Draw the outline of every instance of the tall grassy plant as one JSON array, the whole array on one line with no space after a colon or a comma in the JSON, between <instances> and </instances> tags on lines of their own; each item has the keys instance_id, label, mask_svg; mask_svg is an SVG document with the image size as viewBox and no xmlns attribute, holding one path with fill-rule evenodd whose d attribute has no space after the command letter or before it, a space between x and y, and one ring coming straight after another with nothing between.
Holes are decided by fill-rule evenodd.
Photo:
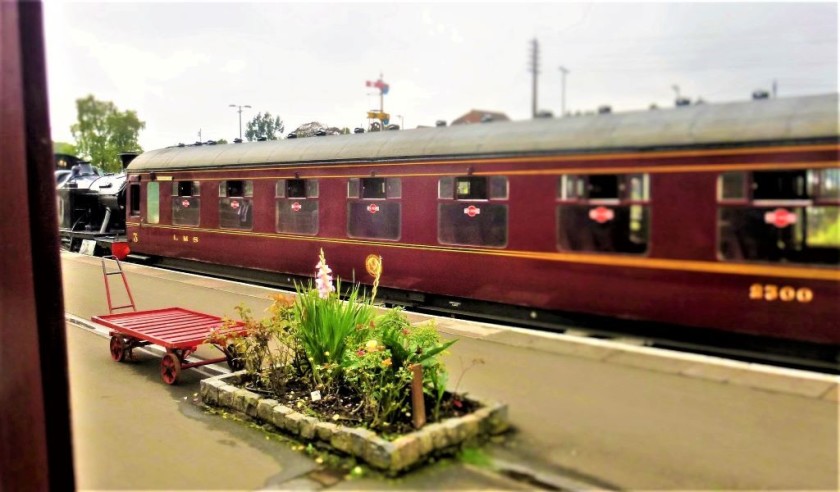
<instances>
[{"instance_id":1,"label":"tall grassy plant","mask_svg":"<svg viewBox=\"0 0 840 492\"><path fill-rule=\"evenodd\" d=\"M330 389L340 372L342 363L348 344L358 328L367 326L375 316L371 306L361 298L357 286L352 289L347 301L342 301L337 294L341 291L340 281L337 282L337 289L332 286L331 270L327 266L322 249L317 274L317 286L314 290L310 284L307 288L296 284L297 298L294 308L299 327L298 332L299 340L307 356L315 383L326 390Z\"/></svg>"}]
</instances>

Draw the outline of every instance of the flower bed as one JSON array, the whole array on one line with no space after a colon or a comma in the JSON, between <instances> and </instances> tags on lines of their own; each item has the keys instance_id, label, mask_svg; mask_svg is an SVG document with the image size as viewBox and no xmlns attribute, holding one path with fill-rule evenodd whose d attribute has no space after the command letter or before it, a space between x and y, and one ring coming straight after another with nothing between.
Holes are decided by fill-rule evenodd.
<instances>
[{"instance_id":1,"label":"flower bed","mask_svg":"<svg viewBox=\"0 0 840 492\"><path fill-rule=\"evenodd\" d=\"M374 279L371 295L367 297L356 287L350 290L347 302L341 300L322 250L317 266L315 287L297 286L297 297L277 295L266 319L257 320L244 308L237 308L249 331L248 337L234 341L230 350L245 371L201 381L201 397L206 404L228 408L307 440L325 443L337 450L357 457L377 468L394 472L406 469L436 452L455 448L464 442L476 442L489 435L503 432L507 427L507 406L464 396L447 388L447 372L439 357L456 341L443 342L433 324L412 325L398 307L378 316L373 305L382 269L380 257L369 256L365 264ZM226 342L211 335L210 341L217 344Z\"/></svg>"},{"instance_id":2,"label":"flower bed","mask_svg":"<svg viewBox=\"0 0 840 492\"><path fill-rule=\"evenodd\" d=\"M392 472L399 472L418 464L431 455L456 449L461 445L481 442L489 436L502 433L508 429L507 405L479 400L473 397L467 400L478 409L464 416L446 419L438 423L433 423L389 441L372 431L362 427L351 427L319 419L296 410L273 399L243 388L243 381L248 379L244 370L236 373L201 380L201 399L205 404L225 408L265 423L271 424L279 431L297 436L307 441L323 443L333 449L356 457L381 470Z\"/></svg>"}]
</instances>

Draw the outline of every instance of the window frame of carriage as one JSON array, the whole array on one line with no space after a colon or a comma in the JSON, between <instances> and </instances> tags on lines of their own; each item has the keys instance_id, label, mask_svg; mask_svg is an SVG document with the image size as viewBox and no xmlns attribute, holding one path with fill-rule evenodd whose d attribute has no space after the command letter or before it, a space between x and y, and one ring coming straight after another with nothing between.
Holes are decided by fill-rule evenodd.
<instances>
[{"instance_id":1,"label":"window frame of carriage","mask_svg":"<svg viewBox=\"0 0 840 492\"><path fill-rule=\"evenodd\" d=\"M129 190L128 217L138 217L142 215L141 192L141 182L137 181L129 181Z\"/></svg>"},{"instance_id":2,"label":"window frame of carriage","mask_svg":"<svg viewBox=\"0 0 840 492\"><path fill-rule=\"evenodd\" d=\"M562 174L557 177L555 192L555 208L556 246L559 251L567 251L600 254L625 254L637 256L647 256L651 250L652 229L651 182L650 173L629 172L625 173L603 173L591 172ZM560 219L561 210L563 206L627 208L632 222L634 212L633 207L641 207L641 217L636 220L645 220L641 226L646 228L643 251L610 251L601 249L565 248L561 239L564 233ZM639 179L637 187L634 183L635 178Z\"/></svg>"},{"instance_id":3,"label":"window frame of carriage","mask_svg":"<svg viewBox=\"0 0 840 492\"><path fill-rule=\"evenodd\" d=\"M474 174L470 172L466 174L451 175L438 178L437 189L437 224L436 239L438 244L474 247L484 247L498 249L506 249L509 243L509 229L510 215L509 204L510 186L508 177L503 175L496 175ZM500 241L469 241L447 240L446 236L453 234L452 225L447 223L448 216L446 212L453 207L452 203L488 203L495 211L504 210L503 236ZM459 211L457 215L461 219Z\"/></svg>"},{"instance_id":4,"label":"window frame of carriage","mask_svg":"<svg viewBox=\"0 0 840 492\"><path fill-rule=\"evenodd\" d=\"M820 261L797 261L791 257L803 248L812 249L817 257L836 246L814 244L809 224L809 210L813 209L835 207L840 208L840 169L825 167L787 168L780 166L772 169L738 170L718 173L716 184L716 242L715 251L719 260L729 262L790 263L805 265L831 265L835 263ZM792 249L786 249L778 253L778 259L759 257L729 257L724 252L724 224L723 215L727 209L769 209L782 208L802 219L801 223L788 225L801 228L793 234L800 236L795 241L799 244ZM763 180L789 173L793 177L804 175L802 185L802 196L755 197L755 192L762 186L755 178L757 173L767 173ZM735 196L727 195L726 190L739 190L739 194ZM832 184L833 192L823 187L827 182ZM727 179L741 181L727 184Z\"/></svg>"},{"instance_id":5,"label":"window frame of carriage","mask_svg":"<svg viewBox=\"0 0 840 492\"><path fill-rule=\"evenodd\" d=\"M592 173L584 174L576 173L574 174L564 174L557 177L556 200L558 204L573 204L612 205L620 206L631 205L650 205L650 173ZM602 196L600 191L596 197L591 196L591 185L593 180L605 182L610 177L616 177L615 186L616 192L610 196ZM641 178L639 191L633 189L632 181L635 176Z\"/></svg>"},{"instance_id":6,"label":"window frame of carriage","mask_svg":"<svg viewBox=\"0 0 840 492\"><path fill-rule=\"evenodd\" d=\"M811 167L803 169L746 170L722 172L718 174L716 185L716 196L718 205L750 205L758 207L779 205L784 206L840 205L840 168L815 168ZM805 173L805 198L754 198L754 191L757 186L755 182L755 173L774 172L778 174L787 172L796 173ZM737 176L742 180L739 187L741 192L738 197L723 196L727 188L726 177L733 178ZM832 182L836 190L836 197L825 197L822 185L827 182ZM825 176L830 173L836 174L833 180Z\"/></svg>"},{"instance_id":7,"label":"window frame of carriage","mask_svg":"<svg viewBox=\"0 0 840 492\"><path fill-rule=\"evenodd\" d=\"M348 178L347 185L347 214L346 235L351 238L399 241L402 235L402 179L398 177L381 177L371 172L371 176ZM363 221L354 220L354 209L358 208L358 204L372 202L367 205L368 209L376 203L384 203L383 207L389 209L386 213L392 213L392 205L397 206L396 221L396 233L382 235L357 233L364 227Z\"/></svg>"},{"instance_id":8,"label":"window frame of carriage","mask_svg":"<svg viewBox=\"0 0 840 492\"><path fill-rule=\"evenodd\" d=\"M281 233L286 233L306 235L317 235L320 227L319 218L319 182L317 178L300 178L297 174L292 178L279 179L275 183L275 231ZM309 211L315 213L314 226L306 230L291 227L287 228L281 225L281 207L290 202L303 202L302 207L313 209Z\"/></svg>"},{"instance_id":9,"label":"window frame of carriage","mask_svg":"<svg viewBox=\"0 0 840 492\"><path fill-rule=\"evenodd\" d=\"M252 179L229 179L229 180L219 180L218 190L219 194L218 201L218 207L219 219L218 226L220 229L243 230L249 231L253 230L255 217L253 193L254 188ZM222 226L222 217L225 207L223 204L226 200L229 205L231 199L239 199L244 202L248 200L251 214L250 226L245 227ZM236 186L233 186L229 183L240 183ZM235 195L234 191L239 193Z\"/></svg>"},{"instance_id":10,"label":"window frame of carriage","mask_svg":"<svg viewBox=\"0 0 840 492\"><path fill-rule=\"evenodd\" d=\"M509 200L509 181L506 176L496 175L478 175L468 174L466 175L460 175L444 176L438 179L438 200L475 201L475 202L486 201ZM473 184L483 181L483 192L475 192ZM460 191L464 189L465 187L467 191Z\"/></svg>"},{"instance_id":11,"label":"window frame of carriage","mask_svg":"<svg viewBox=\"0 0 840 492\"><path fill-rule=\"evenodd\" d=\"M201 201L200 196L200 180L175 180L171 187L171 223L174 225L199 226L201 221L200 206ZM195 223L185 223L178 217L176 221L176 214L178 209L176 201L181 197L197 199L195 200L190 200L191 203L195 202L195 208L198 216Z\"/></svg>"}]
</instances>

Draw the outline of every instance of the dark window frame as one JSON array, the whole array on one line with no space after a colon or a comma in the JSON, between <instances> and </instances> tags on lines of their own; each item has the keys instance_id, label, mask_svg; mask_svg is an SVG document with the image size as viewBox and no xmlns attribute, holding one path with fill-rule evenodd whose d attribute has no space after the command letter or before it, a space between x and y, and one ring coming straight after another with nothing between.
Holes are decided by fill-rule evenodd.
<instances>
[{"instance_id":1,"label":"dark window frame","mask_svg":"<svg viewBox=\"0 0 840 492\"><path fill-rule=\"evenodd\" d=\"M652 228L652 215L650 173L593 173L589 174L565 174L558 176L555 191L555 211L556 245L558 251L579 252L597 254L616 254L640 256L647 256L651 250ZM605 195L592 197L593 176L596 182L614 178L615 183L608 183L610 190ZM605 222L599 222L592 217L592 211L602 206L612 211L612 218ZM572 219L575 223L571 233L564 227L564 223ZM564 214L578 214L568 217L561 223ZM622 227L618 230L608 228L615 228L619 223Z\"/></svg>"},{"instance_id":2,"label":"dark window frame","mask_svg":"<svg viewBox=\"0 0 840 492\"><path fill-rule=\"evenodd\" d=\"M221 180L219 183L219 195L217 208L219 220L218 227L221 229L251 231L254 226L254 216L253 179L240 179L238 180ZM239 216L239 224L235 225L222 225L226 223L232 223L230 216ZM238 201L238 207L232 207L232 201ZM234 214L229 211L233 208L237 209ZM239 183L235 187L230 183ZM231 192L239 192L239 194L234 194Z\"/></svg>"},{"instance_id":3,"label":"dark window frame","mask_svg":"<svg viewBox=\"0 0 840 492\"><path fill-rule=\"evenodd\" d=\"M840 262L836 245L814 245L815 237L819 237L820 217L833 208L835 216L840 205L840 196L826 198L823 193L822 180L833 168L812 168L794 169L779 168L768 170L740 171L745 175L745 196L740 200L724 199L719 192L717 196L716 253L719 261L776 264L821 265L837 266ZM778 228L772 222L773 216L780 208L795 217L795 221ZM721 188L725 173L719 173L717 189ZM840 173L833 179L840 186ZM779 181L786 176L790 178L790 182ZM764 191L755 192L760 189L764 182ZM757 173L761 179L756 179ZM772 193L765 190L777 191Z\"/></svg>"},{"instance_id":4,"label":"dark window frame","mask_svg":"<svg viewBox=\"0 0 840 492\"><path fill-rule=\"evenodd\" d=\"M371 177L348 178L346 206L347 210L347 221L345 232L348 238L383 240L388 241L399 241L402 236L402 178L396 177L369 176ZM392 213L393 207L397 206L397 223L395 227L396 235L392 234L385 235L373 233L369 234L358 234L359 229L363 229L366 221L354 220L354 214L363 203L366 211L372 215L370 222L374 222L377 212L381 217ZM371 226L375 228L382 227L382 224ZM376 207L375 211L371 212L371 207ZM366 214L362 214L361 217L368 218ZM369 222L366 226L371 227Z\"/></svg>"},{"instance_id":5,"label":"dark window frame","mask_svg":"<svg viewBox=\"0 0 840 492\"><path fill-rule=\"evenodd\" d=\"M129 216L134 217L139 217L141 214L142 205L141 204L141 183L137 182L133 182L129 184L130 203L129 204Z\"/></svg>"}]
</instances>

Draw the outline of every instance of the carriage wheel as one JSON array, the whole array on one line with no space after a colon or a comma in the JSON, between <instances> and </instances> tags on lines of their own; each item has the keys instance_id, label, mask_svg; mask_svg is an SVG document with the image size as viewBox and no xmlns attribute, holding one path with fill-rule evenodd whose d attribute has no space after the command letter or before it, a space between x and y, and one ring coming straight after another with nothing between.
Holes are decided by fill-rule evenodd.
<instances>
[{"instance_id":1,"label":"carriage wheel","mask_svg":"<svg viewBox=\"0 0 840 492\"><path fill-rule=\"evenodd\" d=\"M162 379L166 384L171 385L175 384L179 377L181 370L181 361L174 353L166 353L161 362L160 370Z\"/></svg>"},{"instance_id":2,"label":"carriage wheel","mask_svg":"<svg viewBox=\"0 0 840 492\"><path fill-rule=\"evenodd\" d=\"M118 362L122 362L126 359L127 348L125 340L122 336L112 335L110 341L110 353L113 360Z\"/></svg>"},{"instance_id":3,"label":"carriage wheel","mask_svg":"<svg viewBox=\"0 0 840 492\"><path fill-rule=\"evenodd\" d=\"M232 343L227 345L225 354L227 359L227 363L229 367L233 371L238 371L244 369L244 360L234 344Z\"/></svg>"}]
</instances>

